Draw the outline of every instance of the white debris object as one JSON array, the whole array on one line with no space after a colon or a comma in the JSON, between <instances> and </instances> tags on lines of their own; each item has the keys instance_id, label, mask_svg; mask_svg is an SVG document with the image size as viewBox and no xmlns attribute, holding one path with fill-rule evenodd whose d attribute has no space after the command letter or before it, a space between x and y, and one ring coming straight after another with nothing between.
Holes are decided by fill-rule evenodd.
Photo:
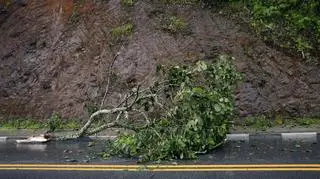
<instances>
[{"instance_id":1,"label":"white debris object","mask_svg":"<svg viewBox=\"0 0 320 179\"><path fill-rule=\"evenodd\" d=\"M33 143L31 144L36 143L44 143L49 141L49 138L48 137L44 135L39 135L41 136L33 136L26 139L18 140L15 141L20 144L24 144L24 143L28 144Z\"/></svg>"}]
</instances>

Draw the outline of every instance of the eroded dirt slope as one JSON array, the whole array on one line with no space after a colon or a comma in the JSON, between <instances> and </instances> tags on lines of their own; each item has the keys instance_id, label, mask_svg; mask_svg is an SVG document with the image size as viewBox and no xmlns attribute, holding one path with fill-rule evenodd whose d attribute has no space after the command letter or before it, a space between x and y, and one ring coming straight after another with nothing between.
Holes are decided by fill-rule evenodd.
<instances>
[{"instance_id":1,"label":"eroded dirt slope","mask_svg":"<svg viewBox=\"0 0 320 179\"><path fill-rule=\"evenodd\" d=\"M166 5L160 4L155 1L140 0L131 8L122 7L118 0L101 1L85 0L80 7L71 0L29 0L27 7L17 7L10 10L9 14L1 14L0 41L0 116L27 116L40 119L48 117L54 112L59 112L64 118L85 117L87 104L98 104L103 95L106 79L108 66L116 52L122 52L115 64L117 76L113 78L113 85L107 105L111 105L117 101L124 88L140 81L151 82L155 75L155 65L160 64L166 64L190 62L200 59L210 60L219 54L230 54L236 58L235 62L239 70L245 74L245 80L236 91L237 95L236 105L238 114L242 116L275 113L295 115L320 115L320 66L307 65L300 59L288 56L281 52L269 47L251 33L245 27L221 14L196 7ZM182 18L187 24L189 34L173 35L163 31L161 25L164 19L173 15ZM114 44L110 35L110 30L126 22L132 22L135 27L129 40L122 44Z\"/></svg>"}]
</instances>

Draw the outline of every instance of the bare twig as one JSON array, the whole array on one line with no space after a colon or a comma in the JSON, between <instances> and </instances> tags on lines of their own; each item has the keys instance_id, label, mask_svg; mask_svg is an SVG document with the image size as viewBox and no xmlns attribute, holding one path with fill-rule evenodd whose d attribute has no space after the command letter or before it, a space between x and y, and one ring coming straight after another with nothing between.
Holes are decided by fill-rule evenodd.
<instances>
[{"instance_id":1,"label":"bare twig","mask_svg":"<svg viewBox=\"0 0 320 179\"><path fill-rule=\"evenodd\" d=\"M109 89L110 79L110 73L109 75L106 90L99 110L92 114L86 124L74 135L70 137L75 138L81 137L84 135L90 135L101 131L107 128L114 127L120 127L133 130L137 130L145 128L149 126L150 125L150 121L148 117L145 113L141 111L136 111L143 115L146 121L146 125L139 127L129 126L122 124L118 122L124 113L124 118L125 116L128 121L128 113L129 111L133 111L132 107L140 100L146 99L148 98L152 98L156 101L154 102L161 107L164 105L160 103L157 97L157 94L154 94L150 88L146 89L140 90L140 85L129 93L125 95L124 99L121 102L117 107L110 109L101 109L102 108ZM94 121L96 117L97 116L103 114L113 114L115 113L119 113L114 121L100 126L90 131L88 131L89 128ZM112 65L111 63L110 68L109 72L110 72L114 62L119 54L117 54L113 60ZM159 91L155 92L158 93Z\"/></svg>"},{"instance_id":2,"label":"bare twig","mask_svg":"<svg viewBox=\"0 0 320 179\"><path fill-rule=\"evenodd\" d=\"M104 104L109 88L111 75L113 66L117 58L120 54L120 52L118 52L114 57L112 62L110 66L109 67L107 80L107 84L103 98L101 102L99 110L101 110Z\"/></svg>"},{"instance_id":3,"label":"bare twig","mask_svg":"<svg viewBox=\"0 0 320 179\"><path fill-rule=\"evenodd\" d=\"M141 114L142 114L142 115L145 119L147 124L145 125L149 125L150 123L150 121L148 117L143 111L135 109L132 110L138 112Z\"/></svg>"},{"instance_id":4,"label":"bare twig","mask_svg":"<svg viewBox=\"0 0 320 179\"><path fill-rule=\"evenodd\" d=\"M132 107L136 102L139 98L139 86L137 89L135 98L129 106L121 107L110 109L105 109L99 110L92 114L87 122L79 131L77 135L79 137L83 136L86 132L94 120L96 116L100 115L101 114L110 114L123 111L124 112L132 108Z\"/></svg>"},{"instance_id":5,"label":"bare twig","mask_svg":"<svg viewBox=\"0 0 320 179\"><path fill-rule=\"evenodd\" d=\"M116 120L116 122L120 120L121 116L123 113L123 111L119 111L121 112L117 115L115 122Z\"/></svg>"},{"instance_id":6,"label":"bare twig","mask_svg":"<svg viewBox=\"0 0 320 179\"><path fill-rule=\"evenodd\" d=\"M144 95L146 96L141 98L141 99L150 98L150 97L154 97L155 95L156 94L162 90L162 89L166 86L162 87L159 89L158 89L156 93L152 93L150 89L151 88L147 88L142 90L141 89L139 93L141 94L142 93L147 93L145 92L150 91L150 94L148 95ZM126 103L127 100L135 94L136 93L132 93L130 94L123 99L118 105L117 107L119 107L125 103ZM163 81L158 83L160 85L164 84L168 82L168 80ZM168 85L170 85L169 83Z\"/></svg>"},{"instance_id":7,"label":"bare twig","mask_svg":"<svg viewBox=\"0 0 320 179\"><path fill-rule=\"evenodd\" d=\"M83 136L86 132L94 120L96 116L97 116L101 114L110 114L118 112L127 110L129 108L127 107L121 107L119 108L107 109L99 110L92 114L87 122L79 131L77 135L79 137Z\"/></svg>"}]
</instances>

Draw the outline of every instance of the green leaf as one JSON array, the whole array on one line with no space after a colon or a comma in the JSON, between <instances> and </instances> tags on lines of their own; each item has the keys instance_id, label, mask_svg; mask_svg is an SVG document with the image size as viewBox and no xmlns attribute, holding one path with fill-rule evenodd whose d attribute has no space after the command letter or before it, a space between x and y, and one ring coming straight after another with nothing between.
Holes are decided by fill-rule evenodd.
<instances>
[{"instance_id":1,"label":"green leaf","mask_svg":"<svg viewBox=\"0 0 320 179\"><path fill-rule=\"evenodd\" d=\"M214 108L216 112L220 112L221 110L221 106L217 104L216 105L215 103Z\"/></svg>"}]
</instances>

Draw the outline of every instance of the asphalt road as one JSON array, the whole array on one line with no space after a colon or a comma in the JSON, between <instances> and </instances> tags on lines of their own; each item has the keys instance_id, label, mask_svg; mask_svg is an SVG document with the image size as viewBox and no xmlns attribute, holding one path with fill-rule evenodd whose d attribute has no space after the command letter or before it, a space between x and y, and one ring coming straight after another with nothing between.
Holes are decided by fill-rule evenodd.
<instances>
[{"instance_id":1,"label":"asphalt road","mask_svg":"<svg viewBox=\"0 0 320 179\"><path fill-rule=\"evenodd\" d=\"M88 147L89 141L52 142L47 144L37 145L19 145L12 142L0 143L0 179L11 178L92 178L246 178L250 179L269 178L320 178L320 144L313 142L284 142L276 138L257 138L246 142L229 142L224 146L206 155L202 155L196 160L175 161L163 162L160 168L152 168L152 166L159 166L152 163L141 165L137 165L136 160L132 159L113 158L106 160L100 158L98 154L103 149L104 145L102 141L97 141L94 146Z\"/></svg>"},{"instance_id":2,"label":"asphalt road","mask_svg":"<svg viewBox=\"0 0 320 179\"><path fill-rule=\"evenodd\" d=\"M108 178L137 179L143 178L154 179L164 179L168 178L181 179L199 179L208 178L215 179L213 178L222 179L228 178L247 179L260 179L264 178L269 179L318 179L320 175L320 172L163 172L159 173L145 172L101 172L69 171L68 172L62 171L59 172L47 171L1 171L0 175L2 179L17 179L21 178L40 179L46 178L51 179L82 179L80 178L93 179L103 178L108 179Z\"/></svg>"}]
</instances>

